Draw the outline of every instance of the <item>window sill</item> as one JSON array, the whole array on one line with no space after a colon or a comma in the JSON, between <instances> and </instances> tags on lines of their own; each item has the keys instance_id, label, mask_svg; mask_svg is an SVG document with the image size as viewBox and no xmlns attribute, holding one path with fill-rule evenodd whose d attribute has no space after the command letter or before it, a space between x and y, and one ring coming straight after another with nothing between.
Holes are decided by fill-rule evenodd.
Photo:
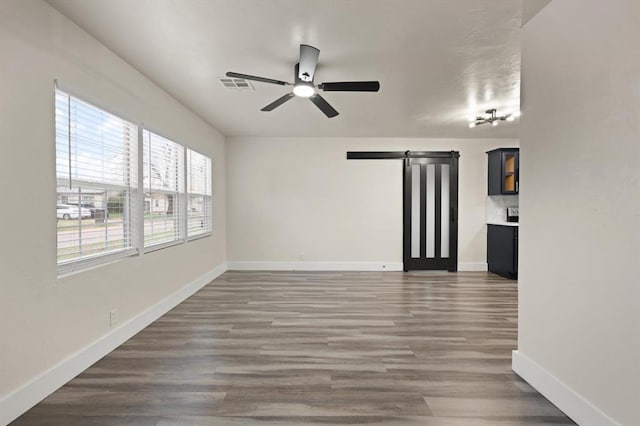
<instances>
[{"instance_id":1,"label":"window sill","mask_svg":"<svg viewBox=\"0 0 640 426\"><path fill-rule=\"evenodd\" d=\"M208 232L206 233L200 234L188 237L187 240L187 242L193 241L204 238L210 237L212 236L212 232Z\"/></svg>"},{"instance_id":2,"label":"window sill","mask_svg":"<svg viewBox=\"0 0 640 426\"><path fill-rule=\"evenodd\" d=\"M183 239L179 239L181 240L178 240L162 243L157 244L146 247L143 249L143 253L145 254L160 250L171 247L183 244L187 241Z\"/></svg>"},{"instance_id":3,"label":"window sill","mask_svg":"<svg viewBox=\"0 0 640 426\"><path fill-rule=\"evenodd\" d=\"M102 266L114 263L128 257L134 256L139 254L138 249L131 248L118 251L104 255L96 255L95 257L91 257L79 260L68 261L67 263L58 264L57 270L59 279L63 278L83 272L98 268Z\"/></svg>"}]
</instances>

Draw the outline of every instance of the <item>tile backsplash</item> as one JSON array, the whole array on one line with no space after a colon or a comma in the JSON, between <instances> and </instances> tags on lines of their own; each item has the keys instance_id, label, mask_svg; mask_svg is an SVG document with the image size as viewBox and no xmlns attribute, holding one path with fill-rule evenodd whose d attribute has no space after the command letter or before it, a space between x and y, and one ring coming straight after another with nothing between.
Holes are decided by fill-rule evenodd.
<instances>
[{"instance_id":1,"label":"tile backsplash","mask_svg":"<svg viewBox=\"0 0 640 426\"><path fill-rule=\"evenodd\" d=\"M497 223L506 222L506 211L507 207L518 207L519 200L518 195L497 195L493 196L488 196L486 204L486 219L488 223Z\"/></svg>"}]
</instances>

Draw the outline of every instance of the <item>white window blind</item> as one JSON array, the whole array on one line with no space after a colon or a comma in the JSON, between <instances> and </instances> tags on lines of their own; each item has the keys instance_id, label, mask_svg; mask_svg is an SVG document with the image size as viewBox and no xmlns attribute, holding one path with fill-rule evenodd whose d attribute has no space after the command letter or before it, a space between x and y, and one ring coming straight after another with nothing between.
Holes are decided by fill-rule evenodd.
<instances>
[{"instance_id":1,"label":"white window blind","mask_svg":"<svg viewBox=\"0 0 640 426\"><path fill-rule=\"evenodd\" d=\"M187 148L187 197L188 201L187 210L187 236L190 238L209 234L212 230L212 177L211 173L212 169L212 163L211 158Z\"/></svg>"},{"instance_id":2,"label":"white window blind","mask_svg":"<svg viewBox=\"0 0 640 426\"><path fill-rule=\"evenodd\" d=\"M135 201L137 182L137 126L56 89L55 98L57 201L57 260L60 273L68 272L108 261L117 256L128 255L136 252L135 245L136 238Z\"/></svg>"},{"instance_id":3,"label":"white window blind","mask_svg":"<svg viewBox=\"0 0 640 426\"><path fill-rule=\"evenodd\" d=\"M184 147L178 144L147 130L143 130L143 176L144 198L144 248L166 245L184 240L185 217L184 182L184 162L185 152Z\"/></svg>"}]
</instances>

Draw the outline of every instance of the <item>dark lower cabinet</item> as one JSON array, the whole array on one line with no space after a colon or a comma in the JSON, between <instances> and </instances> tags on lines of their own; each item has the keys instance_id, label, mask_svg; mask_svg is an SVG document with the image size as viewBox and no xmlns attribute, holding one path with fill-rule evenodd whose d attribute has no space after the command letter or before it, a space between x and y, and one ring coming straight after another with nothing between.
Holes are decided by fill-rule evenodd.
<instances>
[{"instance_id":1,"label":"dark lower cabinet","mask_svg":"<svg viewBox=\"0 0 640 426\"><path fill-rule=\"evenodd\" d=\"M510 279L517 279L518 271L518 226L494 225L489 224L487 232L487 258L489 271Z\"/></svg>"}]
</instances>

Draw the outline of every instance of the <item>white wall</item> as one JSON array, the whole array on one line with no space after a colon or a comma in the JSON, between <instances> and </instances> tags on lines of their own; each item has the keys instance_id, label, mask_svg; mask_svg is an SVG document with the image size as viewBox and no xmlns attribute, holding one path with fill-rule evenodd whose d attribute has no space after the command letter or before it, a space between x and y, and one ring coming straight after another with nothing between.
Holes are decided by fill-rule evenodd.
<instances>
[{"instance_id":1,"label":"white wall","mask_svg":"<svg viewBox=\"0 0 640 426\"><path fill-rule=\"evenodd\" d=\"M346 138L229 138L227 149L227 209L229 242L228 249L230 267L255 265L255 261L272 262L289 265L293 262L332 262L331 267L353 267L352 263L377 269L383 264L401 270L402 256L402 162L398 160L346 160L346 151L388 150L399 151L409 150L460 151L459 176L459 263L466 268L486 268L486 248L485 203L487 195L487 161L485 152L493 148L517 146L518 140Z\"/></svg>"},{"instance_id":2,"label":"white wall","mask_svg":"<svg viewBox=\"0 0 640 426\"><path fill-rule=\"evenodd\" d=\"M0 4L0 181L2 204L0 208L0 386L0 399L70 355L109 333L109 310L116 307L120 313L120 322L124 323L155 303L226 261L225 212L225 142L224 137L100 44L42 1L3 0ZM167 136L212 156L214 163L214 236L179 246L136 257L57 280L56 263L56 193L54 127L54 78L78 94L136 123L143 122Z\"/></svg>"},{"instance_id":3,"label":"white wall","mask_svg":"<svg viewBox=\"0 0 640 426\"><path fill-rule=\"evenodd\" d=\"M523 113L521 135L520 245L519 286L519 350L515 355L513 367L582 425L612 425L611 419L625 425L640 425L640 280L638 270L640 258L640 79L640 3L636 0L554 0L525 26L523 38Z\"/></svg>"}]
</instances>

